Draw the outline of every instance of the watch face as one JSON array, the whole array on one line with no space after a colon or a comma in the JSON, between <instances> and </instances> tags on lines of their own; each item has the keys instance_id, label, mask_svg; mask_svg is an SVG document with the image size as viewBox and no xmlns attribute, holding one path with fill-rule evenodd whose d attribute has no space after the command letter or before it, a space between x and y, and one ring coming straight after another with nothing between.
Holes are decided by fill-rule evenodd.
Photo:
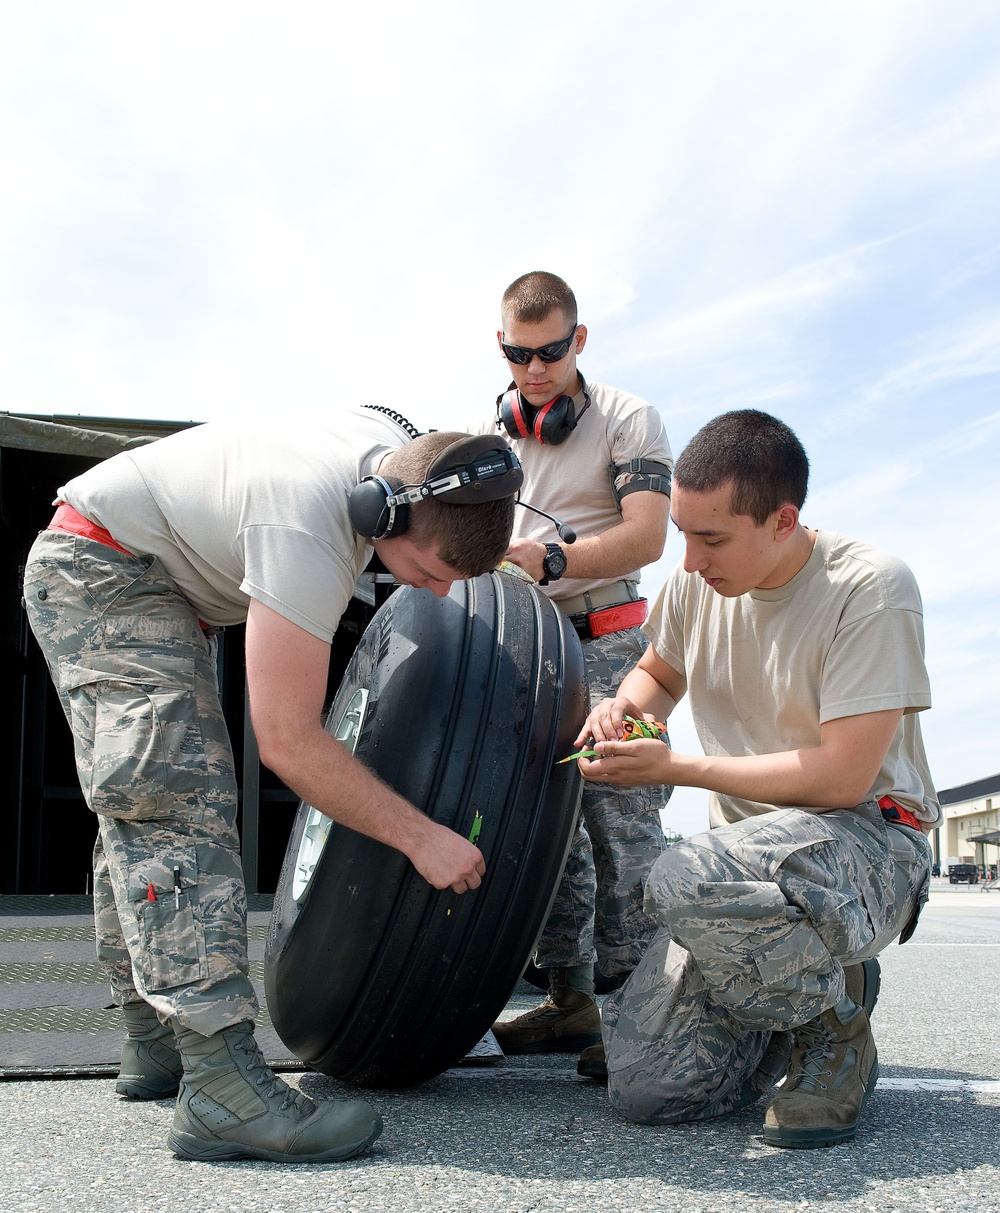
<instances>
[{"instance_id":1,"label":"watch face","mask_svg":"<svg viewBox=\"0 0 1000 1213\"><path fill-rule=\"evenodd\" d=\"M550 578L557 579L563 575L567 566L567 558L561 548L557 545L551 545L545 558L543 564L546 573Z\"/></svg>"}]
</instances>

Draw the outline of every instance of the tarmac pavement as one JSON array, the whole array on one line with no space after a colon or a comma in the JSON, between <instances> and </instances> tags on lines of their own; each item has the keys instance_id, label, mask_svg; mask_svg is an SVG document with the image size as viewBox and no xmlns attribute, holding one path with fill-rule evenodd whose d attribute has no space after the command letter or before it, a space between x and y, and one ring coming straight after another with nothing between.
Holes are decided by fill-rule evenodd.
<instances>
[{"instance_id":1,"label":"tarmac pavement","mask_svg":"<svg viewBox=\"0 0 1000 1213\"><path fill-rule=\"evenodd\" d=\"M901 1211L976 1210L1000 1213L1000 893L937 882L913 941L882 954L883 988L873 1019L882 1073L855 1142L825 1150L789 1151L766 1146L759 1133L765 1104L721 1120L661 1128L631 1125L609 1108L603 1086L577 1077L574 1057L512 1058L493 1068L458 1068L415 1090L364 1092L382 1113L386 1129L368 1154L349 1163L306 1166L248 1162L206 1164L179 1161L165 1146L173 1103L136 1104L116 1098L113 1079L0 1081L0 1213L73 1213L77 1211L281 1213L399 1211L403 1213L601 1213L613 1210L666 1210L675 1213L741 1213L745 1210ZM312 1095L329 1097L358 1094L324 1075L305 1073L286 1077Z\"/></svg>"}]
</instances>

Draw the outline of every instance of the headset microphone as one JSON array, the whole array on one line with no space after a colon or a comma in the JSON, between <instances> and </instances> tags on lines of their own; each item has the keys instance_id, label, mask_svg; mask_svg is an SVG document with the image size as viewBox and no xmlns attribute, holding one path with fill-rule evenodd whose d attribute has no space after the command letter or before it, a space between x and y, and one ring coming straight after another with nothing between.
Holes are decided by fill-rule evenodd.
<instances>
[{"instance_id":1,"label":"headset microphone","mask_svg":"<svg viewBox=\"0 0 1000 1213\"><path fill-rule=\"evenodd\" d=\"M518 498L515 503L536 513L549 519L556 527L560 538L567 544L573 544L577 538L575 530L568 525L561 522L556 518L550 514Z\"/></svg>"}]
</instances>

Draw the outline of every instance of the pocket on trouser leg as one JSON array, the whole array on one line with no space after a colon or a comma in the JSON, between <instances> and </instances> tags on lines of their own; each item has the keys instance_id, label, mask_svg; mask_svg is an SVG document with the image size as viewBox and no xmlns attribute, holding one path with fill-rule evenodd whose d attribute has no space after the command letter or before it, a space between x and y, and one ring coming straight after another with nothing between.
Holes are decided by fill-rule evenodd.
<instances>
[{"instance_id":1,"label":"pocket on trouser leg","mask_svg":"<svg viewBox=\"0 0 1000 1213\"><path fill-rule=\"evenodd\" d=\"M924 836L906 828L889 825L887 829L890 853L893 862L896 907L893 926L899 932L898 939L900 944L906 943L914 933L922 910L929 897L931 857L930 845Z\"/></svg>"},{"instance_id":2,"label":"pocket on trouser leg","mask_svg":"<svg viewBox=\"0 0 1000 1213\"><path fill-rule=\"evenodd\" d=\"M780 1029L801 1016L800 1006L810 1011L804 1019L825 1010L823 999L836 981L839 971L820 935L803 911L787 903L776 884L764 881L700 881L697 898L671 907L667 929L674 938L692 953L715 1002L724 1007L745 1027L764 1030Z\"/></svg>"},{"instance_id":3,"label":"pocket on trouser leg","mask_svg":"<svg viewBox=\"0 0 1000 1213\"><path fill-rule=\"evenodd\" d=\"M209 971L204 927L199 910L196 852L192 849L168 849L158 855L129 867L128 895L136 916L137 930L137 948L131 959L147 994L189 985L209 978Z\"/></svg>"},{"instance_id":4,"label":"pocket on trouser leg","mask_svg":"<svg viewBox=\"0 0 1000 1213\"><path fill-rule=\"evenodd\" d=\"M176 798L194 795L205 789L208 773L195 695L195 666L193 658L167 653L146 654L129 650L110 650L59 662L60 687L70 705L76 759L80 782L90 808L99 814L126 819L152 819L168 811Z\"/></svg>"},{"instance_id":5,"label":"pocket on trouser leg","mask_svg":"<svg viewBox=\"0 0 1000 1213\"><path fill-rule=\"evenodd\" d=\"M132 964L117 905L107 857L104 852L102 834L98 832L93 854L93 899L97 957L107 975L117 1002L121 1005L136 1000Z\"/></svg>"}]
</instances>

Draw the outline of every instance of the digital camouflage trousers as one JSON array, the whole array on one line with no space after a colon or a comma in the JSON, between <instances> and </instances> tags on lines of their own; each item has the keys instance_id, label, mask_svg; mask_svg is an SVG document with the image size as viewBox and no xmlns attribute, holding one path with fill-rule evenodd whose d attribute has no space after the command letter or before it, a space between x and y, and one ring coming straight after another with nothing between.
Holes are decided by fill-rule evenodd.
<instances>
[{"instance_id":1,"label":"digital camouflage trousers","mask_svg":"<svg viewBox=\"0 0 1000 1213\"><path fill-rule=\"evenodd\" d=\"M153 559L129 556L93 540L46 530L34 542L25 569L24 598L30 624L44 655L73 733L76 765L82 791L100 826L94 857L94 903L98 954L119 1004L143 998L164 1018L206 1035L257 1015L258 1004L248 973L245 890L236 828L237 788L231 747L219 699L215 641L200 625L196 613Z\"/></svg>"},{"instance_id":2,"label":"digital camouflage trousers","mask_svg":"<svg viewBox=\"0 0 1000 1213\"><path fill-rule=\"evenodd\" d=\"M630 981L604 1001L603 1024L611 1102L629 1119L643 1123L666 1123L714 1117L751 1103L781 1076L778 1053L787 1061L788 1031L817 1017L844 997L844 966L874 957L897 936L907 939L928 891L931 850L925 836L912 828L885 824L876 805L869 804L820 814L798 809L779 810L694 836L667 849L647 881L646 907L659 929Z\"/></svg>"},{"instance_id":3,"label":"digital camouflage trousers","mask_svg":"<svg viewBox=\"0 0 1000 1213\"><path fill-rule=\"evenodd\" d=\"M580 818L550 914L536 946L534 963L542 969L569 967L594 962L607 977L628 973L637 965L656 929L643 907L645 882L653 865L665 848L660 812L670 798L672 787L621 788L610 785L584 784ZM634 627L583 643L591 706L614 694L626 673L635 665L648 643L640 630Z\"/></svg>"}]
</instances>

